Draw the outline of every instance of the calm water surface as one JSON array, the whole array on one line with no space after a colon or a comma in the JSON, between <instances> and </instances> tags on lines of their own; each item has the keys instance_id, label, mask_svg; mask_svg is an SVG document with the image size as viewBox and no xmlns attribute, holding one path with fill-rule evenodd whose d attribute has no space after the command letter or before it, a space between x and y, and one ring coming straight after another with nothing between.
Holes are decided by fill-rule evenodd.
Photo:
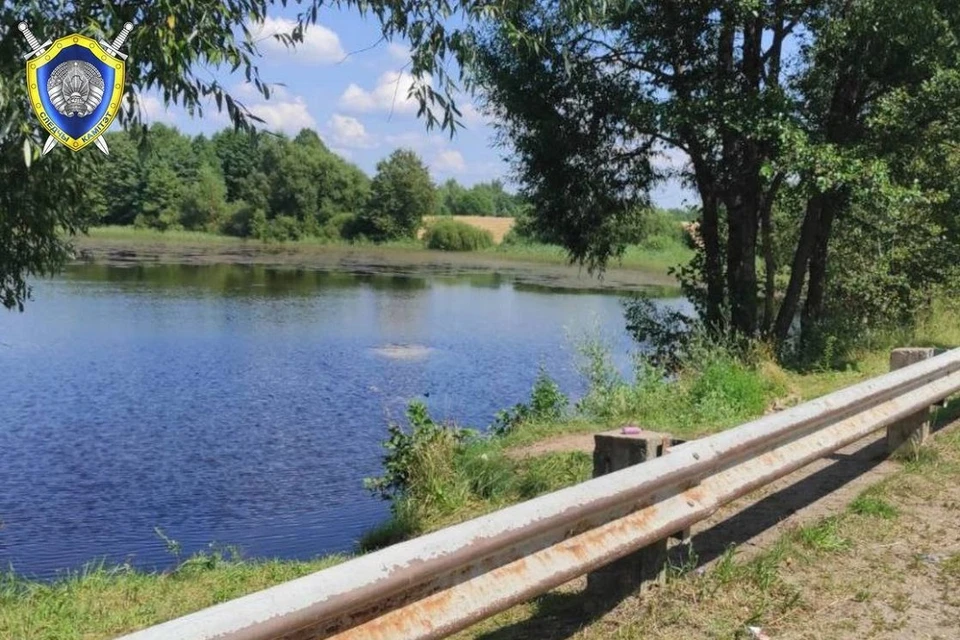
<instances>
[{"instance_id":1,"label":"calm water surface","mask_svg":"<svg viewBox=\"0 0 960 640\"><path fill-rule=\"evenodd\" d=\"M490 423L496 411L526 398L541 363L572 395L582 391L569 335L599 326L623 352L630 347L616 296L525 289L492 275L452 278L371 276L227 266L145 266L124 268L89 265L72 267L57 280L36 283L34 300L23 314L0 313L0 566L42 578L99 558L151 568L168 566L172 560L154 529L158 527L190 554L214 542L239 546L245 557L305 558L350 549L361 533L385 517L388 505L365 494L362 478L380 473L381 444L388 420L401 418L407 401L424 399L434 415L481 428Z\"/></svg>"}]
</instances>

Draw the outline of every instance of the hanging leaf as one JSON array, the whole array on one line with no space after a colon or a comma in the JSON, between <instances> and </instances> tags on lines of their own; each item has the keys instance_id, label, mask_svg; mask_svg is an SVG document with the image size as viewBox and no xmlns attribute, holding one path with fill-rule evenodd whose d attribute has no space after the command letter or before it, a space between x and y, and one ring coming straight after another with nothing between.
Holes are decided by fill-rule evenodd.
<instances>
[{"instance_id":1,"label":"hanging leaf","mask_svg":"<svg viewBox=\"0 0 960 640\"><path fill-rule=\"evenodd\" d=\"M23 149L24 161L25 165L28 169L31 167L32 159L32 151L30 141L28 137L24 141Z\"/></svg>"}]
</instances>

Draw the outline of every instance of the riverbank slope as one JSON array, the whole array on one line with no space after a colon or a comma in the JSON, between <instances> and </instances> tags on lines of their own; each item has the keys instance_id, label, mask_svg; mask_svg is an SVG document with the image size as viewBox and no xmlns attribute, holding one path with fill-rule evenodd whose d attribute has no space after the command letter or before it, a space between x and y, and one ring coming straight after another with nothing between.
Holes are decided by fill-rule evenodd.
<instances>
[{"instance_id":1,"label":"riverbank slope","mask_svg":"<svg viewBox=\"0 0 960 640\"><path fill-rule=\"evenodd\" d=\"M544 245L500 245L487 250L468 252L427 251L418 240L392 242L379 245L326 241L314 238L280 243L272 243L197 232L162 232L124 227L101 227L91 229L89 234L72 239L79 260L115 265L144 264L224 264L257 265L284 268L332 270L366 274L411 275L462 275L474 273L499 273L522 284L568 289L677 292L677 282L666 270L687 261L691 254L684 246L670 246L659 250L629 247L622 260L612 263L600 277L570 263L561 248Z\"/></svg>"}]
</instances>

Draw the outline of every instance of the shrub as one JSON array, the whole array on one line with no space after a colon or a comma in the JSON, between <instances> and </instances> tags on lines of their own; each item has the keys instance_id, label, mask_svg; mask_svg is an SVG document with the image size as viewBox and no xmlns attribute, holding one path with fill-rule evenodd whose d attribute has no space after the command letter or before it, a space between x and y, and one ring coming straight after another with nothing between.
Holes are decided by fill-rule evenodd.
<instances>
[{"instance_id":1,"label":"shrub","mask_svg":"<svg viewBox=\"0 0 960 640\"><path fill-rule=\"evenodd\" d=\"M449 251L473 251L488 248L493 245L493 239L490 232L453 219L441 219L431 224L424 235L424 242L429 249Z\"/></svg>"},{"instance_id":2,"label":"shrub","mask_svg":"<svg viewBox=\"0 0 960 640\"><path fill-rule=\"evenodd\" d=\"M569 404L569 398L562 393L559 387L541 366L532 390L529 403L518 403L513 408L498 412L491 430L498 435L504 435L512 431L525 422L532 421L557 421L561 419Z\"/></svg>"},{"instance_id":3,"label":"shrub","mask_svg":"<svg viewBox=\"0 0 960 640\"><path fill-rule=\"evenodd\" d=\"M330 217L322 228L322 235L327 238L335 240L340 239L349 240L359 236L361 231L360 223L356 215L348 213L339 213Z\"/></svg>"},{"instance_id":4,"label":"shrub","mask_svg":"<svg viewBox=\"0 0 960 640\"><path fill-rule=\"evenodd\" d=\"M411 428L409 434L399 424L391 423L388 427L388 438L383 445L387 451L383 459L384 475L377 478L366 478L365 483L367 489L385 499L392 499L428 485L436 478L450 475L440 468L452 465L458 445L474 435L472 431L434 422L423 403L414 401L408 406L407 415Z\"/></svg>"}]
</instances>

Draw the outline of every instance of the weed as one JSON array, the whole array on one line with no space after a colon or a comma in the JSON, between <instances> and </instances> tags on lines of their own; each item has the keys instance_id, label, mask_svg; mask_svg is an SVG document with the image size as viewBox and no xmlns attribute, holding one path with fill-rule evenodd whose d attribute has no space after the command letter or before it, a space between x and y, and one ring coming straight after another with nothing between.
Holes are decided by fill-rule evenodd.
<instances>
[{"instance_id":1,"label":"weed","mask_svg":"<svg viewBox=\"0 0 960 640\"><path fill-rule=\"evenodd\" d=\"M922 446L913 449L909 452L905 460L905 468L908 473L918 474L927 471L939 463L940 459L939 451L931 447L926 446Z\"/></svg>"},{"instance_id":2,"label":"weed","mask_svg":"<svg viewBox=\"0 0 960 640\"><path fill-rule=\"evenodd\" d=\"M533 421L545 421L554 422L559 421L564 417L569 405L569 399L541 366L532 390L529 403L519 403L512 408L498 412L491 428L492 432L497 435L507 435L525 423Z\"/></svg>"},{"instance_id":3,"label":"weed","mask_svg":"<svg viewBox=\"0 0 960 640\"><path fill-rule=\"evenodd\" d=\"M881 497L865 492L856 498L850 505L850 511L855 514L867 516L878 517L884 519L894 519L899 515L899 511L892 505Z\"/></svg>"},{"instance_id":4,"label":"weed","mask_svg":"<svg viewBox=\"0 0 960 640\"><path fill-rule=\"evenodd\" d=\"M737 578L740 572L740 567L736 561L736 545L731 544L717 561L712 572L712 577L721 585L725 585Z\"/></svg>"},{"instance_id":5,"label":"weed","mask_svg":"<svg viewBox=\"0 0 960 640\"><path fill-rule=\"evenodd\" d=\"M942 573L947 576L958 579L960 579L960 551L949 556L942 562L941 569Z\"/></svg>"},{"instance_id":6,"label":"weed","mask_svg":"<svg viewBox=\"0 0 960 640\"><path fill-rule=\"evenodd\" d=\"M520 497L524 499L528 499L556 489L578 483L590 478L592 471L592 459L588 454L581 452L568 452L532 458L520 463L517 490Z\"/></svg>"},{"instance_id":7,"label":"weed","mask_svg":"<svg viewBox=\"0 0 960 640\"><path fill-rule=\"evenodd\" d=\"M800 528L796 532L796 537L804 546L818 552L839 552L850 548L852 542L842 535L839 529L840 521L839 517L829 517L815 524Z\"/></svg>"}]
</instances>

